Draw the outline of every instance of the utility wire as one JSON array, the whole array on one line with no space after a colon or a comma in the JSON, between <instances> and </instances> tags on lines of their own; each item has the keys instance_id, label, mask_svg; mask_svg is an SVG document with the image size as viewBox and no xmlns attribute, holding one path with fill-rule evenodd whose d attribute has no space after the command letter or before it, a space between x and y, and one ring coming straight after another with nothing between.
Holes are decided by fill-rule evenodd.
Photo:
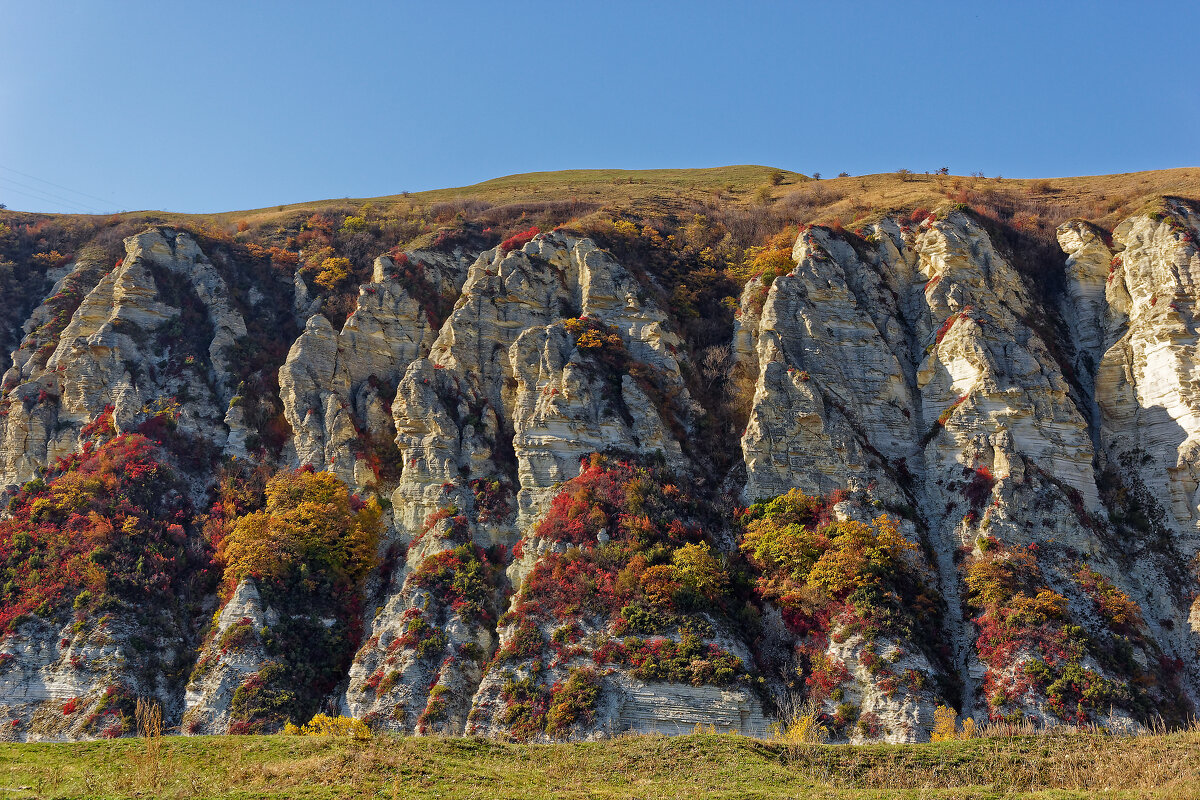
<instances>
[{"instance_id":1,"label":"utility wire","mask_svg":"<svg viewBox=\"0 0 1200 800\"><path fill-rule=\"evenodd\" d=\"M66 187L20 171L4 165L0 163L0 169L11 172L26 178L78 195L103 202L107 204L112 203L111 199L103 198Z\"/></svg>"},{"instance_id":2,"label":"utility wire","mask_svg":"<svg viewBox=\"0 0 1200 800\"><path fill-rule=\"evenodd\" d=\"M63 208L64 206L60 201L10 187L0 186L0 191L7 195L10 194L24 196L40 203L45 203L55 207ZM92 213L85 211L75 211L73 204L64 211L56 212L39 212L35 211L29 213ZM14 211L22 210L17 208L9 208Z\"/></svg>"},{"instance_id":3,"label":"utility wire","mask_svg":"<svg viewBox=\"0 0 1200 800\"><path fill-rule=\"evenodd\" d=\"M69 197L39 186L30 185L5 176L0 176L0 182L5 183L25 189L67 204L92 210L98 213L102 213L94 206L81 200Z\"/></svg>"},{"instance_id":4,"label":"utility wire","mask_svg":"<svg viewBox=\"0 0 1200 800\"><path fill-rule=\"evenodd\" d=\"M0 188L30 197L39 200L56 204L64 204L68 207L76 207L85 209L97 214L103 214L104 212L81 201L61 196L43 189L18 182L8 178L0 177Z\"/></svg>"}]
</instances>

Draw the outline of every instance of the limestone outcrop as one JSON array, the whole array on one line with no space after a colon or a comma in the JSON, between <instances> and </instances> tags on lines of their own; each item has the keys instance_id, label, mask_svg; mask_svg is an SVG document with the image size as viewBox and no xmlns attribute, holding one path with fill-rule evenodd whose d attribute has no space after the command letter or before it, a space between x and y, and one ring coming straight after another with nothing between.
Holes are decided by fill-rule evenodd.
<instances>
[{"instance_id":1,"label":"limestone outcrop","mask_svg":"<svg viewBox=\"0 0 1200 800\"><path fill-rule=\"evenodd\" d=\"M125 240L126 256L94 284L65 321L72 294L79 295L101 269L95 263L78 263L37 312L29 333L3 382L9 389L8 413L0 421L0 441L4 441L2 483L12 485L31 479L38 468L81 447L79 431L111 405L118 430L130 430L144 418L145 409L160 408L163 401L180 398L178 426L222 449L231 433L224 423L233 392L228 351L238 338L246 335L245 321L231 301L227 284L190 235L166 229L153 229ZM194 330L182 330L183 306L190 303L202 310L203 320Z\"/></svg>"},{"instance_id":2,"label":"limestone outcrop","mask_svg":"<svg viewBox=\"0 0 1200 800\"><path fill-rule=\"evenodd\" d=\"M354 487L379 489L379 478L364 455L376 442L389 443L395 434L389 417L392 397L397 383L412 362L428 353L436 334L427 312L395 273L395 262L385 255L375 261L372 282L360 287L356 307L339 333L319 311L305 314L305 330L294 343L278 375L285 416L293 432L288 454L295 465L309 465L332 472ZM466 270L461 258L425 253L406 255L408 263L422 266L422 275L444 292L457 294ZM296 275L298 291L309 297L302 277ZM298 304L307 308L307 300Z\"/></svg>"},{"instance_id":3,"label":"limestone outcrop","mask_svg":"<svg viewBox=\"0 0 1200 800\"><path fill-rule=\"evenodd\" d=\"M842 742L925 740L938 705L952 705L978 721L1019 715L1048 725L1088 720L1123 729L1200 705L1200 382L1196 362L1200 216L1191 202L1168 198L1161 210L1129 217L1110 233L1077 219L1058 228L1063 280L1041 284L972 212L946 207L934 215L882 216L852 235L817 226L799 231L788 273L744 285L726 340L733 377L751 388L737 422L741 458L722 475L699 448L717 410L702 407L688 350L654 280L585 237L561 231L515 238L491 249L432 249L378 256L341 330L295 258L271 281L292 332L279 338L278 397L284 443L275 467L326 470L388 510L379 568L367 584L354 659L322 706L404 733L595 739L627 730L685 732L697 725L754 735L810 699ZM271 460L247 397L242 359L267 287L173 228L155 227L125 240L125 256L114 266L83 256L54 273L52 290L14 338L21 341L0 384L0 486L9 494L61 458L91 446L96 425L111 418L112 435L169 424L194 508L213 507L214 487L245 461ZM154 644L190 681L139 683L147 645L134 616L30 615L0 640L0 733L13 738L98 737L119 720L106 687L118 683L157 698L184 733L223 733L236 726L235 693L271 665L262 639L287 622L248 578L219 609L208 575L187 607L164 612ZM821 548L840 535L893 524L914 619L871 617L898 581L763 593L762 565L741 547L745 508L798 489L813 499ZM639 499L601 526L594 519L554 538L542 525L557 513L560 528L603 491L577 482L591 454L663 470L680 511L635 565L610 563L612 582L577 565L627 557L614 540L618 523L645 532L666 506ZM683 595L644 588L690 568L674 551L703 542L745 596L700 604L695 586L665 624L657 615ZM563 602L535 619L520 611L535 571L553 562L560 578L607 593L602 613ZM593 702L588 714L532 727L521 709L551 702L568 685ZM639 660L665 651L692 660L655 671ZM711 485L737 495L737 508L718 508ZM205 555L219 572L219 536ZM204 528L203 513L179 523Z\"/></svg>"},{"instance_id":4,"label":"limestone outcrop","mask_svg":"<svg viewBox=\"0 0 1200 800\"><path fill-rule=\"evenodd\" d=\"M471 267L456 305L426 357L412 361L398 386L391 413L405 470L391 496L398 535L408 541L406 569L395 580L398 591L373 619L369 638L352 669L343 707L384 720L386 726L406 730L463 732L482 673L481 666L497 648L498 637L447 607L445 598L418 588L422 578L466 541L485 547L511 548L545 508L556 487L579 474L581 457L605 449L657 454L682 467L684 458L675 430L684 431L693 412L673 349L679 341L665 329L666 315L640 297L636 282L612 257L587 240L554 234L539 236L519 249L485 251ZM431 624L444 629L450 654L467 648L478 656L449 658L431 683L427 638L414 643L405 632Z\"/></svg>"}]
</instances>

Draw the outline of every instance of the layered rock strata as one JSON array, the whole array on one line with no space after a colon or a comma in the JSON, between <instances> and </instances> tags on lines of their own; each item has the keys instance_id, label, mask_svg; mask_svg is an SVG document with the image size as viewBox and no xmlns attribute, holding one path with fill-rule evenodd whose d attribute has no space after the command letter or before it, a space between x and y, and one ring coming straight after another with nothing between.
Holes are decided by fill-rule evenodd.
<instances>
[{"instance_id":1,"label":"layered rock strata","mask_svg":"<svg viewBox=\"0 0 1200 800\"><path fill-rule=\"evenodd\" d=\"M707 641L750 665L757 689L642 681L624 667L603 673L594 719L568 735L592 739L619 730L688 730L697 723L756 735L793 697L798 655L838 666L837 699L823 699L820 711L832 717L852 706L866 723L845 728L847 740L927 738L938 704L953 704L978 720L1019 714L1050 724L1078 720L1061 701L1078 675L1112 693L1111 711L1093 717L1121 728L1200 699L1200 610L1195 563L1200 551L1200 402L1194 365L1198 216L1190 203L1169 199L1161 211L1132 217L1108 234L1080 221L1060 227L1065 289L1049 306L976 217L953 209L923 220L885 218L852 237L814 226L799 234L789 274L745 286L730 344L736 369L754 388L736 472L744 505L800 489L832 500L830 519L866 522L886 511L917 549L911 568L936 588L940 637L928 642L914 634L874 637L836 622L825 639L800 631L767 602L755 637L717 620ZM333 704L388 729L427 733L512 733L500 709L506 681L530 678L533 662L513 661L509 677L492 660L521 630L502 616L539 561L569 548L534 534L557 492L580 473L580 458L603 450L660 463L683 477L704 471L688 441L705 415L686 389L687 358L669 320L625 265L587 239L556 232L480 253L410 252L424 284L383 255L341 330L334 330L300 274L295 277L295 319L302 329L279 372L280 400L291 434L282 462L331 471L358 491L389 499L393 570L373 583L362 645ZM219 454L246 458L249 429L239 408L233 356L252 309L188 234L158 227L126 240L126 256L113 268L84 259L67 266L29 322L4 380L0 421L0 485L14 487L83 445L82 429L108 410L118 432L131 430L174 398L179 429ZM80 633L36 619L7 635L0 656L0 709L17 737L71 738L98 734L45 713L53 703L100 704L114 664L137 661L127 644L136 633L119 619ZM147 685L190 733L227 731L234 692L266 663L255 637L276 623L248 582L220 612L185 696ZM468 609L436 575L480 575L482 600ZM540 680L564 681L597 664L583 645ZM1003 597L987 591L985 577L1004 571L1021 576ZM430 292L457 300L444 323L431 312ZM579 641L612 635L599 621ZM733 551L736 531L709 532ZM1144 687L1124 706L1121 683ZM1114 622L1113 597L1131 603Z\"/></svg>"}]
</instances>

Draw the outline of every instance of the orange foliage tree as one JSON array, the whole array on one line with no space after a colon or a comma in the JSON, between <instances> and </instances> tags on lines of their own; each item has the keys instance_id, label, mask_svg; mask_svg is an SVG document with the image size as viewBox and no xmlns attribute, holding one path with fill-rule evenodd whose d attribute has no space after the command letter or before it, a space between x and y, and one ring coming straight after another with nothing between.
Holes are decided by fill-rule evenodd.
<instances>
[{"instance_id":1,"label":"orange foliage tree","mask_svg":"<svg viewBox=\"0 0 1200 800\"><path fill-rule=\"evenodd\" d=\"M227 580L235 582L246 577L279 581L299 572L329 576L342 585L358 586L375 563L375 556L382 529L382 510L376 499L364 504L351 494L343 482L330 473L305 470L281 471L266 484L266 509L240 517L222 544Z\"/></svg>"},{"instance_id":2,"label":"orange foliage tree","mask_svg":"<svg viewBox=\"0 0 1200 800\"><path fill-rule=\"evenodd\" d=\"M277 730L287 721L295 723L309 719L345 672L362 633L362 587L367 574L376 566L383 512L377 500L364 503L335 475L306 469L281 471L266 481L264 508L227 518L223 508L215 510L209 533L220 539L219 551L225 564L225 591L227 596L239 580L253 578L266 603L280 612L280 621L264 631L262 644L271 660L234 692L231 706L232 730L249 733Z\"/></svg>"}]
</instances>

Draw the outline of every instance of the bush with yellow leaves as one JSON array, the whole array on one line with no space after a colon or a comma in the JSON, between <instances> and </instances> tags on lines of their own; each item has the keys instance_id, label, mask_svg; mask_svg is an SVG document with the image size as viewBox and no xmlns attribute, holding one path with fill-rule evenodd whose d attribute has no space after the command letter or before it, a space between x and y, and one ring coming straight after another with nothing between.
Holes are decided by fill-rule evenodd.
<instances>
[{"instance_id":1,"label":"bush with yellow leaves","mask_svg":"<svg viewBox=\"0 0 1200 800\"><path fill-rule=\"evenodd\" d=\"M365 503L354 496L340 479L330 473L302 469L280 471L266 484L266 509L239 517L223 544L222 552L226 566L226 577L232 582L248 577L279 580L302 569L314 574L326 575L353 586L359 585L376 562L377 545L382 529L382 509L376 499Z\"/></svg>"},{"instance_id":2,"label":"bush with yellow leaves","mask_svg":"<svg viewBox=\"0 0 1200 800\"><path fill-rule=\"evenodd\" d=\"M819 744L828 740L828 730L820 721L819 707L812 703L806 703L790 710L786 710L779 721L773 723L770 730L773 739L788 745Z\"/></svg>"},{"instance_id":3,"label":"bush with yellow leaves","mask_svg":"<svg viewBox=\"0 0 1200 800\"><path fill-rule=\"evenodd\" d=\"M344 716L330 716L319 712L304 726L297 726L289 722L284 726L284 733L289 735L347 737L357 741L368 741L372 735L370 728L361 720Z\"/></svg>"},{"instance_id":4,"label":"bush with yellow leaves","mask_svg":"<svg viewBox=\"0 0 1200 800\"><path fill-rule=\"evenodd\" d=\"M931 735L931 741L935 742L977 738L978 734L975 721L970 717L963 719L960 730L958 723L958 713L952 708L940 705L936 708L934 717L935 723Z\"/></svg>"}]
</instances>

